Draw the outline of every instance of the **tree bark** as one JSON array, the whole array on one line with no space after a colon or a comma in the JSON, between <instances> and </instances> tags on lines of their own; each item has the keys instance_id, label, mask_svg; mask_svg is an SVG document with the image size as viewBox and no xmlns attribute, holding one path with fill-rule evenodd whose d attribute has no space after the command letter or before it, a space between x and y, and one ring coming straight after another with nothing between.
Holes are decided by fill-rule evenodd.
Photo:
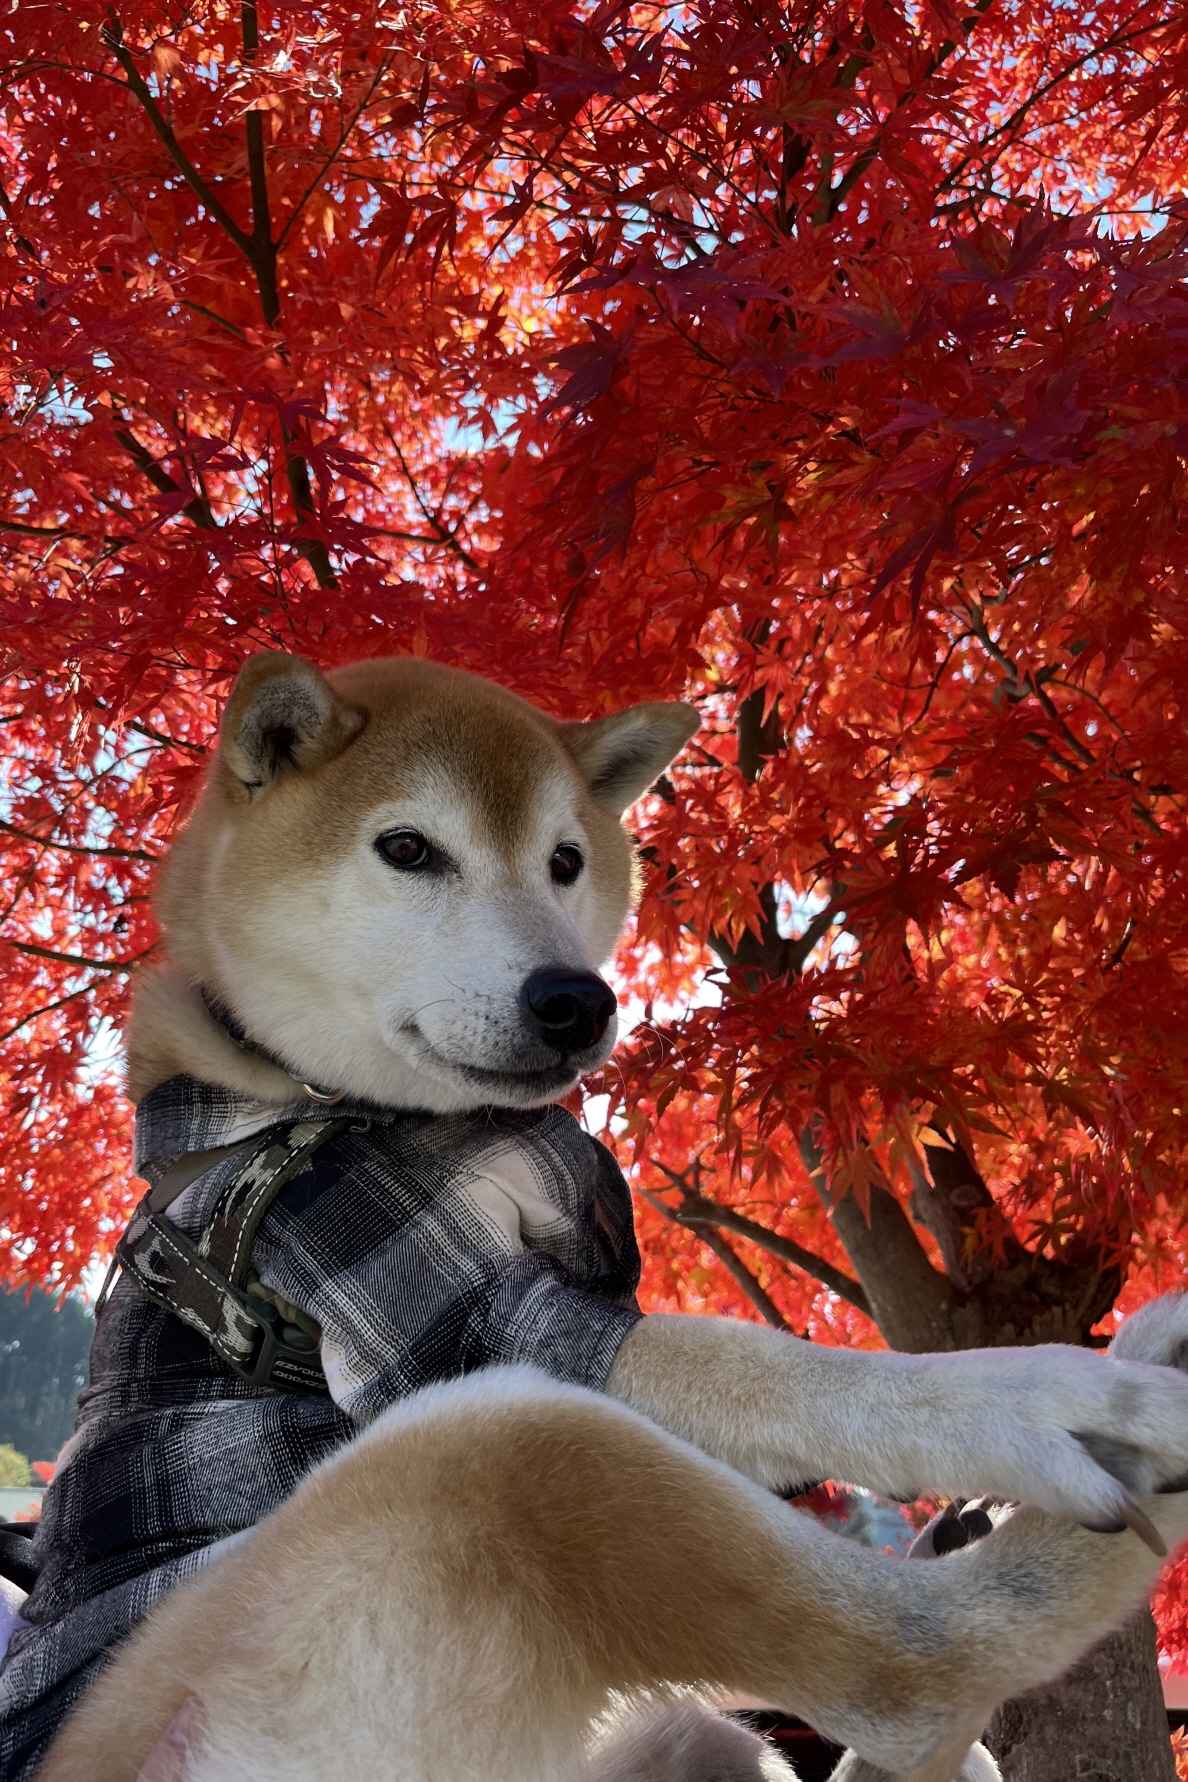
<instances>
[{"instance_id":1,"label":"tree bark","mask_svg":"<svg viewBox=\"0 0 1188 1782\"><path fill-rule=\"evenodd\" d=\"M831 1206L832 1221L851 1261L884 1338L891 1348L917 1353L953 1349L954 1343L950 1320L952 1293L949 1283L931 1265L897 1199L873 1184L869 1192L869 1219L851 1192Z\"/></svg>"},{"instance_id":2,"label":"tree bark","mask_svg":"<svg viewBox=\"0 0 1188 1782\"><path fill-rule=\"evenodd\" d=\"M1158 1671L1154 1623L1149 1611L1144 1610L1093 1649L1056 1683L1007 1702L996 1712L984 1741L999 1762L1005 1782L1175 1782L1176 1774Z\"/></svg>"}]
</instances>

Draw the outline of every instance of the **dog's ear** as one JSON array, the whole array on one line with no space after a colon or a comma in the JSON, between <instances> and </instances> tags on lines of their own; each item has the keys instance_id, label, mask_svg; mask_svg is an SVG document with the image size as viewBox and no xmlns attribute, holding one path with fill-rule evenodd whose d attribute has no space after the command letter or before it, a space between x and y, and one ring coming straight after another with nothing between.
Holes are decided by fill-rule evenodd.
<instances>
[{"instance_id":1,"label":"dog's ear","mask_svg":"<svg viewBox=\"0 0 1188 1782\"><path fill-rule=\"evenodd\" d=\"M587 723L564 723L559 726L562 741L574 759L594 799L618 816L658 778L659 775L700 726L700 716L693 707L673 702L637 705L607 718Z\"/></svg>"},{"instance_id":2,"label":"dog's ear","mask_svg":"<svg viewBox=\"0 0 1188 1782\"><path fill-rule=\"evenodd\" d=\"M235 778L254 796L285 773L314 769L335 757L363 727L364 715L343 703L320 672L307 660L282 652L265 652L251 657L241 671L224 712L220 732L221 753Z\"/></svg>"}]
</instances>

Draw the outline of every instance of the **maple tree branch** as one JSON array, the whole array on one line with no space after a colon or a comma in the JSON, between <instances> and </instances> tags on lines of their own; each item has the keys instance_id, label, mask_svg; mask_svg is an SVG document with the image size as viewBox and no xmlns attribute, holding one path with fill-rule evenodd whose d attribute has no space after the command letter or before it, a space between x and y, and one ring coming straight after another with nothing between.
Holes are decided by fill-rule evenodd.
<instances>
[{"instance_id":1,"label":"maple tree branch","mask_svg":"<svg viewBox=\"0 0 1188 1782\"><path fill-rule=\"evenodd\" d=\"M60 851L84 855L132 859L154 864L160 858L143 850L114 847L92 846L59 841L24 830L5 820L0 819L0 830L22 840Z\"/></svg>"},{"instance_id":2,"label":"maple tree branch","mask_svg":"<svg viewBox=\"0 0 1188 1782\"><path fill-rule=\"evenodd\" d=\"M776 1306L754 1275L745 1265L730 1246L711 1229L703 1228L697 1232L698 1239L710 1249L763 1318L775 1328L795 1335L793 1328Z\"/></svg>"},{"instance_id":3,"label":"maple tree branch","mask_svg":"<svg viewBox=\"0 0 1188 1782\"><path fill-rule=\"evenodd\" d=\"M248 109L245 118L245 125L252 214L251 260L260 286L261 303L267 323L273 327L279 319L280 305L276 274L276 252L272 239L269 191L263 134L263 115L259 109ZM255 0L244 0L241 9L241 28L245 62L253 65L259 45L258 18Z\"/></svg>"},{"instance_id":4,"label":"maple tree branch","mask_svg":"<svg viewBox=\"0 0 1188 1782\"><path fill-rule=\"evenodd\" d=\"M365 96L359 103L345 128L341 131L333 149L325 157L316 174L299 198L283 227L277 241L278 252L284 247L293 228L300 219L310 199L323 183L330 169L336 162L352 136L362 115L371 103L376 90L389 68L391 57L386 53L380 60Z\"/></svg>"},{"instance_id":5,"label":"maple tree branch","mask_svg":"<svg viewBox=\"0 0 1188 1782\"><path fill-rule=\"evenodd\" d=\"M769 881L758 893L761 911L760 934L748 928L735 946L718 931L711 931L707 943L729 969L744 968L749 986L758 989L763 979L800 974L817 943L841 915L843 900L836 888L826 908L813 918L799 936L781 937L778 924L778 897L775 884ZM778 753L782 739L777 707L763 720L764 689L757 688L739 703L735 718L739 772L753 784L765 761ZM764 618L744 634L752 647L763 644L770 633L771 621Z\"/></svg>"},{"instance_id":6,"label":"maple tree branch","mask_svg":"<svg viewBox=\"0 0 1188 1782\"><path fill-rule=\"evenodd\" d=\"M316 511L307 462L303 454L292 448L292 435L282 426L286 474L299 524L303 524L316 518ZM327 547L321 540L306 540L299 542L300 552L310 564L319 588L328 591L338 588L338 579L334 572Z\"/></svg>"},{"instance_id":7,"label":"maple tree branch","mask_svg":"<svg viewBox=\"0 0 1188 1782\"><path fill-rule=\"evenodd\" d=\"M808 923L799 936L792 937L785 943L788 950L789 972L801 972L809 956L819 942L844 913L835 900Z\"/></svg>"},{"instance_id":8,"label":"maple tree branch","mask_svg":"<svg viewBox=\"0 0 1188 1782\"><path fill-rule=\"evenodd\" d=\"M781 145L780 166L775 209L775 220L777 232L786 237L790 236L793 218L788 206L788 194L791 184L807 163L812 147L810 139L792 129L790 125L783 123L781 127Z\"/></svg>"},{"instance_id":9,"label":"maple tree branch","mask_svg":"<svg viewBox=\"0 0 1188 1782\"><path fill-rule=\"evenodd\" d=\"M367 525L363 529L368 537L378 537L410 542L416 542L444 549L449 547L449 540L443 538L438 534L420 534L405 530Z\"/></svg>"},{"instance_id":10,"label":"maple tree branch","mask_svg":"<svg viewBox=\"0 0 1188 1782\"><path fill-rule=\"evenodd\" d=\"M825 1181L822 1153L807 1128L800 1136L801 1155L814 1188L830 1217L869 1301L870 1313L891 1348L916 1353L955 1348L952 1317L955 1300L953 1285L933 1267L911 1223L895 1196L873 1181L868 1188L868 1209L864 1212L852 1188L837 1198L831 1195Z\"/></svg>"},{"instance_id":11,"label":"maple tree branch","mask_svg":"<svg viewBox=\"0 0 1188 1782\"><path fill-rule=\"evenodd\" d=\"M940 664L930 680L926 697L915 722L920 723L927 714L933 698L937 692L954 651L972 634L967 631L961 631L951 642Z\"/></svg>"},{"instance_id":12,"label":"maple tree branch","mask_svg":"<svg viewBox=\"0 0 1188 1782\"><path fill-rule=\"evenodd\" d=\"M764 687L756 687L738 705L735 720L737 740L737 765L744 778L754 784L766 761L778 753L782 737L778 723L778 710L775 702L765 719L764 710L767 696ZM769 616L744 632L746 640L756 651L766 643L770 635L772 622Z\"/></svg>"},{"instance_id":13,"label":"maple tree branch","mask_svg":"<svg viewBox=\"0 0 1188 1782\"><path fill-rule=\"evenodd\" d=\"M661 118L638 110L629 100L623 100L623 109L658 138L674 146L690 159L721 180L745 208L753 212L758 220L766 225L769 221L758 201L753 197L706 154L665 126ZM629 206L642 209L656 222L662 220L649 204L642 201L634 189L606 188L588 174L582 174L583 182L597 192L614 214ZM542 169L553 171L543 153L537 150L537 159ZM531 158L531 152L525 149L525 158Z\"/></svg>"},{"instance_id":14,"label":"maple tree branch","mask_svg":"<svg viewBox=\"0 0 1188 1782\"><path fill-rule=\"evenodd\" d=\"M87 534L64 527L41 527L0 517L0 531L29 537L50 539L68 537L78 539L86 539Z\"/></svg>"},{"instance_id":15,"label":"maple tree branch","mask_svg":"<svg viewBox=\"0 0 1188 1782\"><path fill-rule=\"evenodd\" d=\"M177 299L183 307L197 314L204 316L242 342L246 342L247 338L243 330L233 323L207 307L192 300L186 299Z\"/></svg>"},{"instance_id":16,"label":"maple tree branch","mask_svg":"<svg viewBox=\"0 0 1188 1782\"><path fill-rule=\"evenodd\" d=\"M965 171L995 139L1014 130L1036 104L1087 63L1097 57L1120 48L1153 29L1148 23L1135 30L1130 29L1142 8L1129 14L1113 35L1103 43L1093 44L1035 91L1006 119L992 130L963 157L937 188L938 193L952 187Z\"/></svg>"},{"instance_id":17,"label":"maple tree branch","mask_svg":"<svg viewBox=\"0 0 1188 1782\"><path fill-rule=\"evenodd\" d=\"M160 110L125 43L122 23L113 9L109 9L109 23L102 28L101 37L123 69L128 87L137 99L174 163L201 203L248 260L253 261L252 242L208 186L183 150L166 118Z\"/></svg>"},{"instance_id":18,"label":"maple tree branch","mask_svg":"<svg viewBox=\"0 0 1188 1782\"><path fill-rule=\"evenodd\" d=\"M922 1142L925 1169L909 1151L907 1165L913 1184L911 1215L932 1234L941 1252L947 1278L962 1292L978 1286L994 1272L996 1249L1007 1266L1018 1261L1024 1252L970 1154L951 1132L933 1131L947 1143Z\"/></svg>"},{"instance_id":19,"label":"maple tree branch","mask_svg":"<svg viewBox=\"0 0 1188 1782\"><path fill-rule=\"evenodd\" d=\"M272 237L270 202L262 112L249 109L245 121L253 226L247 254L255 273L261 309L266 325L280 332L281 310L278 276L279 247ZM286 474L299 526L317 517L308 466L304 455L293 447L293 433L281 422L281 430ZM321 540L304 540L300 546L320 588L330 591L338 586L327 548ZM241 7L241 27L245 61L251 66L259 48L258 15L255 0L245 0Z\"/></svg>"},{"instance_id":20,"label":"maple tree branch","mask_svg":"<svg viewBox=\"0 0 1188 1782\"><path fill-rule=\"evenodd\" d=\"M788 186L807 163L813 147L812 139L794 132L786 124L781 126L781 148L780 175L777 188L776 215L777 231L788 236L798 207L789 210L787 199ZM868 24L863 30L858 41L861 47L848 57L831 85L833 91L851 91L864 68L870 66L870 53L875 47L873 35ZM786 66L786 59L777 46L776 54L782 68Z\"/></svg>"},{"instance_id":21,"label":"maple tree branch","mask_svg":"<svg viewBox=\"0 0 1188 1782\"><path fill-rule=\"evenodd\" d=\"M819 221L826 222L832 220L849 193L881 153L883 133L889 120L914 94L917 86L914 82L901 96L877 133L871 146L859 156L835 187L826 187L828 203L819 206ZM965 43L981 18L994 0L977 0L974 11L963 20L961 45L957 40L945 40L928 63L923 79L931 79L955 51Z\"/></svg>"},{"instance_id":22,"label":"maple tree branch","mask_svg":"<svg viewBox=\"0 0 1188 1782\"><path fill-rule=\"evenodd\" d=\"M481 569L478 563L457 538L455 531L450 529L428 505L423 498L402 451L393 434L389 424L385 421L384 430L413 496L424 517L439 533L439 542L447 548L453 550L464 563L476 573Z\"/></svg>"},{"instance_id":23,"label":"maple tree branch","mask_svg":"<svg viewBox=\"0 0 1188 1782\"><path fill-rule=\"evenodd\" d=\"M859 1282L797 1243L738 1213L706 1198L690 1188L685 1178L659 1162L658 1167L683 1194L679 1208L665 1207L667 1214L679 1224L695 1227L715 1226L734 1233L811 1276L867 1316L872 1316L868 1299Z\"/></svg>"},{"instance_id":24,"label":"maple tree branch","mask_svg":"<svg viewBox=\"0 0 1188 1782\"><path fill-rule=\"evenodd\" d=\"M140 73L124 41L122 24L113 10L101 36L125 72L127 85L140 103L162 143L196 196L248 261L254 273L264 318L269 327L278 328L280 317L276 246L271 238L261 113L247 112L248 159L253 209L253 234L247 235L218 199L189 160ZM305 457L290 448L291 437L283 426L286 472L299 524L314 519L316 511ZM326 546L319 540L304 540L298 548L309 563L320 588L332 589L338 586ZM258 41L257 15L253 0L247 0L242 10L245 56L250 60ZM196 520L197 524L214 526L213 516L207 521ZM200 505L192 502L184 510L194 518L190 507ZM208 503L200 503L209 515Z\"/></svg>"},{"instance_id":25,"label":"maple tree branch","mask_svg":"<svg viewBox=\"0 0 1188 1782\"><path fill-rule=\"evenodd\" d=\"M1137 924L1132 916L1128 921L1121 940L1110 956L1108 969L1113 969L1120 965L1133 939Z\"/></svg>"},{"instance_id":26,"label":"maple tree branch","mask_svg":"<svg viewBox=\"0 0 1188 1782\"><path fill-rule=\"evenodd\" d=\"M787 942L778 932L778 899L774 883L767 883L759 892L761 916L759 934L748 928L734 945L716 931L709 936L709 943L729 969L740 967L746 969L748 987L759 989L764 977L774 978L788 973L791 956ZM777 714L774 707L766 723L763 718L764 692L758 687L738 704L735 716L738 768L743 777L753 784L766 760L778 751ZM754 649L766 642L771 630L771 618L763 618L744 632L747 641Z\"/></svg>"},{"instance_id":27,"label":"maple tree branch","mask_svg":"<svg viewBox=\"0 0 1188 1782\"><path fill-rule=\"evenodd\" d=\"M28 943L8 941L7 945L19 952L51 961L102 972L116 973L131 972L137 963L151 952L151 947L127 961L103 961L53 950Z\"/></svg>"},{"instance_id":28,"label":"maple tree branch","mask_svg":"<svg viewBox=\"0 0 1188 1782\"><path fill-rule=\"evenodd\" d=\"M72 1002L89 995L94 986L89 983L62 997L31 1012L0 1034L0 1043L4 1042L30 1024L43 1014L56 1011Z\"/></svg>"},{"instance_id":29,"label":"maple tree branch","mask_svg":"<svg viewBox=\"0 0 1188 1782\"><path fill-rule=\"evenodd\" d=\"M770 883L760 888L759 899L761 914L759 935L748 927L733 945L722 932L711 930L706 941L728 970L741 969L745 971L748 989L760 989L764 980L783 976L788 968L787 942L778 934L777 915L777 899L774 885Z\"/></svg>"},{"instance_id":30,"label":"maple tree branch","mask_svg":"<svg viewBox=\"0 0 1188 1782\"><path fill-rule=\"evenodd\" d=\"M985 623L984 610L968 597L958 594L970 620L970 632L1010 677L1009 695L1020 700L1029 696L1034 698L1048 717L1055 723L1079 762L1086 767L1097 766L1097 758L1089 748L1080 742L1043 684L1051 672L1043 669L1037 675L1021 673L1017 665L994 639ZM1151 811L1136 794L1132 793L1132 812L1155 833L1163 834L1162 827ZM1077 769L1048 744L1047 754L1070 774ZM1107 714L1120 733L1125 735L1123 728L1101 702L1081 689L1073 688L1073 692L1092 699ZM1118 766L1108 770L1113 778L1132 785L1134 776Z\"/></svg>"},{"instance_id":31,"label":"maple tree branch","mask_svg":"<svg viewBox=\"0 0 1188 1782\"><path fill-rule=\"evenodd\" d=\"M126 427L116 427L114 436L130 455L148 481L161 493L183 494L184 489L155 459ZM204 497L198 496L187 501L181 510L202 530L219 530L208 502Z\"/></svg>"},{"instance_id":32,"label":"maple tree branch","mask_svg":"<svg viewBox=\"0 0 1188 1782\"><path fill-rule=\"evenodd\" d=\"M719 1260L746 1296L769 1324L791 1334L796 1334L754 1275L745 1265L729 1245L703 1222L696 1230L697 1237ZM638 1189L641 1196L656 1210L672 1222L682 1226L685 1222L678 1213L646 1190Z\"/></svg>"},{"instance_id":33,"label":"maple tree branch","mask_svg":"<svg viewBox=\"0 0 1188 1782\"><path fill-rule=\"evenodd\" d=\"M1010 677L1012 694L1020 698L1030 695L1034 697L1048 716L1059 725L1066 740L1084 765L1095 766L1095 756L1073 734L1042 685L1034 676L1021 673L1017 665L993 638L985 621L984 610L972 600L962 597L963 606L969 618L970 630L992 658Z\"/></svg>"},{"instance_id":34,"label":"maple tree branch","mask_svg":"<svg viewBox=\"0 0 1188 1782\"><path fill-rule=\"evenodd\" d=\"M12 205L5 188L0 183L0 206L9 225L13 230L13 240L18 249L40 265L41 256L34 244L18 232L12 218Z\"/></svg>"},{"instance_id":35,"label":"maple tree branch","mask_svg":"<svg viewBox=\"0 0 1188 1782\"><path fill-rule=\"evenodd\" d=\"M205 746L193 743L183 739L179 739L157 731L136 720L126 720L125 727L165 746L188 750L204 757L207 752Z\"/></svg>"},{"instance_id":36,"label":"maple tree branch","mask_svg":"<svg viewBox=\"0 0 1188 1782\"><path fill-rule=\"evenodd\" d=\"M768 883L758 892L761 911L761 931L758 936L749 928L734 946L721 932L711 931L705 941L728 969L741 968L749 974L759 974L751 986L758 989L761 979L797 975L802 971L814 948L844 912L844 896L837 892L825 909L818 913L798 936L781 937L778 928L778 900L774 883Z\"/></svg>"}]
</instances>

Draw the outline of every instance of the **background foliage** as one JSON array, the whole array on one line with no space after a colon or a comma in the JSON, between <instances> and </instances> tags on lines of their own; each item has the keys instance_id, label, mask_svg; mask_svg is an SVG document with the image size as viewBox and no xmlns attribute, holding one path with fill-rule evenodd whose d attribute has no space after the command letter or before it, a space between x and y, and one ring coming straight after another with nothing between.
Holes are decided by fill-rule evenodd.
<instances>
[{"instance_id":1,"label":"background foliage","mask_svg":"<svg viewBox=\"0 0 1188 1782\"><path fill-rule=\"evenodd\" d=\"M0 1487L19 1487L32 1484L33 1476L27 1458L8 1443L2 1443L0 1447Z\"/></svg>"},{"instance_id":2,"label":"background foliage","mask_svg":"<svg viewBox=\"0 0 1188 1782\"><path fill-rule=\"evenodd\" d=\"M85 1387L94 1320L77 1294L60 1299L41 1290L17 1290L0 1294L0 1452L7 1448L38 1461L53 1462L73 1429L79 1392ZM32 1482L32 1477L0 1477L2 1485L20 1485Z\"/></svg>"}]
</instances>

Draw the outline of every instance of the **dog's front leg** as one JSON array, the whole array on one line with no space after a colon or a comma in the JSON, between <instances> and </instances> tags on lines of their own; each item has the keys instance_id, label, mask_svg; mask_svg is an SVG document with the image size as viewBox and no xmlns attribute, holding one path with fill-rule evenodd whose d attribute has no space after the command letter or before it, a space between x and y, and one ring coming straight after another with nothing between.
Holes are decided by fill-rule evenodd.
<instances>
[{"instance_id":1,"label":"dog's front leg","mask_svg":"<svg viewBox=\"0 0 1188 1782\"><path fill-rule=\"evenodd\" d=\"M1188 1477L1188 1379L1174 1368L1103 1356L1061 1345L929 1355L843 1351L803 1342L757 1325L691 1316L657 1315L646 1317L624 1341L609 1378L609 1393L771 1489L826 1477L840 1478L892 1497L911 1499L929 1490L959 1496L989 1495L1033 1504L1103 1530L1129 1523L1150 1542L1158 1539L1130 1495L1162 1490ZM1161 1317L1188 1355L1188 1297L1161 1302Z\"/></svg>"}]
</instances>

